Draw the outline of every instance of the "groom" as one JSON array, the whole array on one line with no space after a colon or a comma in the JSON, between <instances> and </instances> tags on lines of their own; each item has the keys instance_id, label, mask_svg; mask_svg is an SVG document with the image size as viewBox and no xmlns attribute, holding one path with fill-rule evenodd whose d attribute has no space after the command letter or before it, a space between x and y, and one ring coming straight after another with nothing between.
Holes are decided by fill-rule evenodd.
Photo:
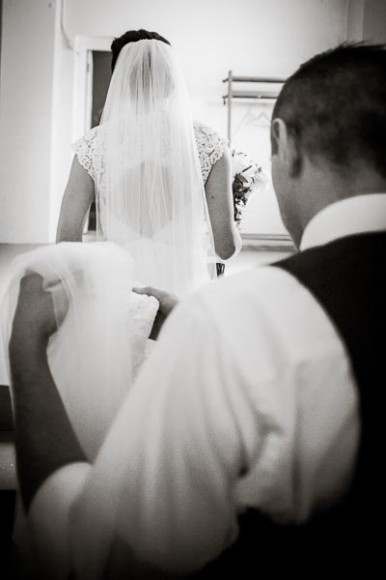
<instances>
[{"instance_id":1,"label":"groom","mask_svg":"<svg viewBox=\"0 0 386 580\"><path fill-rule=\"evenodd\" d=\"M141 577L188 576L197 572L203 578L226 572L242 578L253 570L313 576L317 572L372 573L382 552L376 529L378 517L383 524L384 478L381 474L384 369L386 270L386 52L383 46L342 46L312 58L287 80L274 108L271 131L273 181L283 220L300 252L275 265L245 272L209 285L174 309L124 408L126 426L143 425L120 438L128 466L116 519L116 535L104 564L114 578ZM43 512L63 504L62 496L81 479L76 496L82 499L83 472L86 483L101 476L92 468L85 470L86 461L61 404L47 364L46 349L48 338L54 330L52 307L36 276L23 280L10 349L16 416L19 481L25 505L39 533L51 527ZM73 560L79 562L87 543L72 527L78 548ZM113 469L106 475L114 482L120 471ZM101 501L108 505L108 488Z\"/></svg>"}]
</instances>

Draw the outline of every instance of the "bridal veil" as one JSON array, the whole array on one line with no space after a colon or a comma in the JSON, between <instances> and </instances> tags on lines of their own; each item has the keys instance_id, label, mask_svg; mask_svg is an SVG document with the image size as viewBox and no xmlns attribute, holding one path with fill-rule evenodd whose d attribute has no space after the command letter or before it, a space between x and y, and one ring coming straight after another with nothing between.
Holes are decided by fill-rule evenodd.
<instances>
[{"instance_id":1,"label":"bridal veil","mask_svg":"<svg viewBox=\"0 0 386 580\"><path fill-rule=\"evenodd\" d=\"M57 333L50 342L48 355L52 372L76 432L89 457L93 459L146 351L146 344L157 309L156 300L130 293L132 288L138 282L159 287L183 296L210 278L214 269L212 237L188 99L181 73L170 46L157 40L143 40L125 45L119 55L110 84L99 133L99 153L104 159L104 170L96 177L104 184L105 196L99 199L98 239L107 241L92 243L65 243L41 248L21 256L15 261L11 275L12 281L3 305L5 320L5 345L7 345L17 301L20 279L28 270L42 275L46 289L51 292L59 317L64 302L69 304L68 312Z\"/></svg>"},{"instance_id":2,"label":"bridal veil","mask_svg":"<svg viewBox=\"0 0 386 580\"><path fill-rule=\"evenodd\" d=\"M134 260L136 279L146 284L166 289L180 296L184 296L214 276L214 246L194 132L189 100L181 72L170 46L157 40L142 40L125 45L119 55L110 84L98 132L98 151L104 161L104 168L97 177L96 188L105 193L99 197L97 208L98 238L112 241L127 248Z\"/></svg>"},{"instance_id":3,"label":"bridal veil","mask_svg":"<svg viewBox=\"0 0 386 580\"><path fill-rule=\"evenodd\" d=\"M82 577L97 577L103 573L104 560L115 534L115 514L124 491L128 468L121 453L116 427L109 431L115 417L119 425L124 419L118 411L130 403L130 397L125 399L146 351L146 345L158 307L156 299L131 293L133 285L140 282L185 296L215 275L214 247L188 99L183 80L170 46L155 40L142 40L125 46L121 51L112 77L98 134L98 151L105 167L96 177L96 188L104 191L106 195L97 197L98 243L63 243L38 249L21 256L14 262L10 285L2 306L3 316L4 344L8 345L21 279L27 272L35 272L43 277L45 289L52 294L59 329L49 342L48 357L51 371L75 431L90 461L95 463L77 504L75 519L90 540L78 562ZM111 482L109 470L110 462L116 466L118 461L120 468ZM52 517L50 538L55 539L55 521ZM89 554L96 556L95 562L86 559Z\"/></svg>"},{"instance_id":4,"label":"bridal veil","mask_svg":"<svg viewBox=\"0 0 386 580\"><path fill-rule=\"evenodd\" d=\"M45 289L51 294L59 330L51 337L48 348L48 360L53 377L77 436L89 459L94 460L113 419L132 384L146 351L146 344L159 304L154 298L133 293L133 262L125 250L114 244L108 243L63 243L36 249L18 257L12 264L10 283L2 304L2 327L5 346L9 343L13 319L18 297L21 278L28 273L34 272L42 276Z\"/></svg>"}]
</instances>

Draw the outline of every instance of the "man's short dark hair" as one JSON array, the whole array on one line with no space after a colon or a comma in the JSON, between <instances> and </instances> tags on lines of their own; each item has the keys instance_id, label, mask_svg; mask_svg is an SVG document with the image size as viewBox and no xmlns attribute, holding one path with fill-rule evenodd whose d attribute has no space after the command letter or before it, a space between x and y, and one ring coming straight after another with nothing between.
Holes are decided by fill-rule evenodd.
<instances>
[{"instance_id":1,"label":"man's short dark hair","mask_svg":"<svg viewBox=\"0 0 386 580\"><path fill-rule=\"evenodd\" d=\"M340 168L351 168L357 163L362 161L372 164L382 177L386 176L386 45L368 45L359 44L344 44L320 54L305 62L286 82L276 102L272 118L280 118L285 121L291 134L297 142L301 150L311 159L321 156Z\"/></svg>"}]
</instances>

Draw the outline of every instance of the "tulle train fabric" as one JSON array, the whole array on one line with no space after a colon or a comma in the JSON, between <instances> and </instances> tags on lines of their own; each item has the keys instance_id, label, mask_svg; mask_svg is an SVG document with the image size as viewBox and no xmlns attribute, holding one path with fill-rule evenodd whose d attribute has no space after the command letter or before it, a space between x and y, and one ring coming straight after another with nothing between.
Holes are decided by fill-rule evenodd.
<instances>
[{"instance_id":1,"label":"tulle train fabric","mask_svg":"<svg viewBox=\"0 0 386 580\"><path fill-rule=\"evenodd\" d=\"M75 431L89 459L94 459L113 419L131 385L146 352L146 344L158 307L158 302L154 298L132 293L133 281L133 261L125 250L109 242L88 244L66 243L40 248L20 256L12 263L11 280L2 305L4 344L8 345L19 292L20 280L28 272L35 272L43 277L45 288L51 293L59 326L58 332L51 338L48 349L48 358L51 371ZM62 323L67 307L68 311Z\"/></svg>"},{"instance_id":2,"label":"tulle train fabric","mask_svg":"<svg viewBox=\"0 0 386 580\"><path fill-rule=\"evenodd\" d=\"M182 76L170 46L157 40L143 40L126 45L121 51L111 80L98 132L98 151L104 162L104 169L96 176L96 189L102 193L98 197L98 238L110 240L125 247L134 259L135 278L143 283L165 289L183 297L215 276L215 258L213 240L194 132L189 100Z\"/></svg>"},{"instance_id":3,"label":"tulle train fabric","mask_svg":"<svg viewBox=\"0 0 386 580\"><path fill-rule=\"evenodd\" d=\"M157 40L133 42L122 49L110 86L99 132L99 151L104 160L104 169L96 180L97 190L105 190L105 196L97 196L99 242L86 244L66 243L46 247L22 256L14 262L11 282L3 306L4 344L8 344L22 276L30 270L43 276L46 287L52 294L60 330L50 340L48 356L51 370L76 433L90 460L95 463L73 515L78 530L84 532L88 545L75 546L78 578L102 578L106 558L115 533L115 517L128 472L124 456L119 463L121 471L111 483L109 476L109 463L120 454L119 434L115 425L125 420L118 411L130 403L130 396L125 399L146 351L146 343L159 305L155 299L130 293L135 280L167 290L183 297L216 275L213 241L186 90L170 47ZM63 313L69 304L67 314L62 323ZM51 536L55 537L54 522ZM116 415L116 423L109 429Z\"/></svg>"}]
</instances>

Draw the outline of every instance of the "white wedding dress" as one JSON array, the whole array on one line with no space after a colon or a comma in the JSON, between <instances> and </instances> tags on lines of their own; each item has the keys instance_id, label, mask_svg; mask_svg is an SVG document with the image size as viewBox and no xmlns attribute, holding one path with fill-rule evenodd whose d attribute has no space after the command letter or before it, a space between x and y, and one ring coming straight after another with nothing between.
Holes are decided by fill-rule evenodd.
<instances>
[{"instance_id":1,"label":"white wedding dress","mask_svg":"<svg viewBox=\"0 0 386 580\"><path fill-rule=\"evenodd\" d=\"M98 237L103 241L91 243L63 243L38 249L18 257L12 265L11 282L3 304L4 345L8 344L21 279L26 272L33 271L41 275L47 288L52 293L59 320L63 302L70 304L67 316L50 342L48 356L52 373L80 441L90 459L94 458L120 404L147 353L149 336L158 307L156 299L130 292L134 285L144 284L166 290L183 297L210 279L212 239L203 185L216 161L223 155L225 141L208 127L192 121L186 91L170 47L157 41L141 41L124 47L119 56L107 97L101 123L75 144L75 155L94 181L99 221ZM155 65L151 71L146 67L149 59Z\"/></svg>"},{"instance_id":2,"label":"white wedding dress","mask_svg":"<svg viewBox=\"0 0 386 580\"><path fill-rule=\"evenodd\" d=\"M98 234L102 241L82 244L66 242L37 249L18 257L12 265L11 281L2 306L4 345L8 345L21 279L28 271L36 272L43 277L45 286L52 295L59 322L63 304L69 304L68 313L50 342L48 353L50 367L76 433L90 460L94 459L107 431L147 352L149 336L159 304L154 298L130 292L134 285L144 284L185 296L210 279L210 268L214 266L213 242L203 185L213 165L224 153L225 141L210 129L192 121L186 89L170 46L150 39L127 45L121 50L110 85L100 125L76 143L75 152L80 162L94 180L100 227Z\"/></svg>"},{"instance_id":3,"label":"white wedding dress","mask_svg":"<svg viewBox=\"0 0 386 580\"><path fill-rule=\"evenodd\" d=\"M210 128L198 122L193 122L193 128L202 185L201 190L193 192L198 198L192 209L192 214L200 212L200 220L196 220L191 236L197 243L185 242L186 211L173 210L174 218L170 221L167 216L162 217L163 207L171 202L166 195L175 196L176 191L163 191L162 184L156 194L158 199L149 201L148 215L151 216L151 210L158 211L159 216L155 221L152 216L148 225L142 215L140 227L132 218L138 211L133 200L129 215L121 218L121 212L115 211L115 217L108 209L106 167L106 143L107 139L103 125L92 129L73 146L78 160L94 181L96 198L97 218L97 239L111 239L126 248L134 259L136 279L149 285L167 290L182 298L215 276L214 264L218 260L213 251L212 235L205 200L198 197L204 195L203 185L206 181L213 166L222 157L226 145L224 139ZM131 171L137 177L128 179L127 189L143 201L145 184L135 192L136 185L142 183L138 169L146 159L147 170L151 177L153 167L149 167L153 158L157 157L157 163L162 163L166 169L170 166L170 151L143 151L143 144L139 138L137 144L130 144ZM137 127L137 132L146 133L148 125L159 125L162 131L163 120L162 113L151 117L147 114L142 126ZM164 133L172 140L174 134L174 130L166 121ZM151 235L142 235L147 226ZM158 184L164 181L157 176ZM150 205L158 204L158 210ZM191 199L187 203L193 205Z\"/></svg>"},{"instance_id":4,"label":"white wedding dress","mask_svg":"<svg viewBox=\"0 0 386 580\"><path fill-rule=\"evenodd\" d=\"M11 281L5 295L2 306L2 326L4 343L8 345L19 292L20 280L25 274L33 272L42 276L45 289L51 294L59 330L51 337L48 348L48 361L56 385L60 393L76 434L89 459L94 459L113 419L131 385L146 354L148 339L159 305L154 297L133 293L133 260L123 248L109 242L87 244L65 243L43 247L21 255L12 262L10 276Z\"/></svg>"},{"instance_id":5,"label":"white wedding dress","mask_svg":"<svg viewBox=\"0 0 386 580\"><path fill-rule=\"evenodd\" d=\"M225 142L208 128L193 122L189 99L179 65L170 46L162 42L144 40L127 45L121 50L110 84L100 123L75 145L75 155L94 181L97 218L97 239L112 241L126 248L134 260L135 278L147 285L158 287L183 297L216 276L216 256L204 185L211 168L224 152Z\"/></svg>"},{"instance_id":6,"label":"white wedding dress","mask_svg":"<svg viewBox=\"0 0 386 580\"><path fill-rule=\"evenodd\" d=\"M132 385L152 342L148 339L159 305L154 297L133 293L133 261L126 250L110 242L85 243L64 243L43 247L21 255L12 262L10 269L10 282L4 296L1 309L3 344L8 345L12 328L12 323L18 299L21 278L28 273L36 273L43 277L45 289L52 295L56 319L59 329L50 339L47 354L51 372L77 437L90 462L94 461L115 417ZM17 550L16 562L18 578L35 579L35 559L31 551L31 541L22 504L18 501L13 540ZM6 362L9 385L12 385L7 348L3 357Z\"/></svg>"},{"instance_id":7,"label":"white wedding dress","mask_svg":"<svg viewBox=\"0 0 386 580\"><path fill-rule=\"evenodd\" d=\"M48 359L52 374L76 434L90 461L94 461L147 353L150 332L159 306L154 298L133 293L132 288L140 282L184 296L211 278L216 261L203 184L212 166L223 154L225 142L207 127L193 123L186 107L185 92L169 46L154 40L137 42L122 48L110 86L101 125L77 143L75 150L80 162L94 180L98 214L98 243L63 243L38 249L18 257L12 265L11 281L2 306L4 344L8 345L22 276L31 271L43 276L45 289L52 294L59 330L50 338ZM91 547L96 553L102 548L98 541ZM51 539L55 540L55 523Z\"/></svg>"},{"instance_id":8,"label":"white wedding dress","mask_svg":"<svg viewBox=\"0 0 386 580\"><path fill-rule=\"evenodd\" d=\"M219 134L210 127L198 121L194 121L193 124L194 133L203 181L205 183L213 166L222 156L226 147L226 142ZM93 179L95 183L99 180L99 176L104 174L104 165L103 148L101 149L98 142L98 137L99 127L95 127L74 143L73 148L76 155L80 163ZM98 204L105 204L105 182L103 177L103 185L98 197Z\"/></svg>"}]
</instances>

